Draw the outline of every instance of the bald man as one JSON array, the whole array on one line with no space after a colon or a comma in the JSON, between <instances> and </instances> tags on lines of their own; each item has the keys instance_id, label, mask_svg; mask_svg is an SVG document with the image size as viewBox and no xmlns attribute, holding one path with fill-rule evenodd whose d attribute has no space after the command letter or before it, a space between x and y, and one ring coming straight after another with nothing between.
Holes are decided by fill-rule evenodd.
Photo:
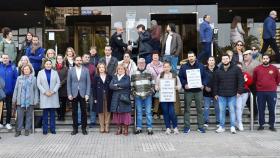
<instances>
[{"instance_id":1,"label":"bald man","mask_svg":"<svg viewBox=\"0 0 280 158\"><path fill-rule=\"evenodd\" d=\"M276 62L279 63L280 63L280 54L279 49L277 45L275 37L276 37L276 24L277 12L273 10L274 11L271 11L269 15L265 20L263 26L263 46L261 50L261 53L264 54L267 50L267 49L270 45L276 55Z\"/></svg>"}]
</instances>

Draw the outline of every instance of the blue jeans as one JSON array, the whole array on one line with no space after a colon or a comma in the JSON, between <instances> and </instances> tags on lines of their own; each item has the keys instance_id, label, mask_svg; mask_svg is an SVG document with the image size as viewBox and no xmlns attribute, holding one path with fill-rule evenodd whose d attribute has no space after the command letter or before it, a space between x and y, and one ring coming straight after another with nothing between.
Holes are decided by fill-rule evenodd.
<instances>
[{"instance_id":1,"label":"blue jeans","mask_svg":"<svg viewBox=\"0 0 280 158\"><path fill-rule=\"evenodd\" d=\"M211 97L204 97L204 122L207 124L209 121L209 111L211 103L213 102L214 107L215 109L216 123L217 123L221 122L219 120L219 108L218 101Z\"/></svg>"},{"instance_id":2,"label":"blue jeans","mask_svg":"<svg viewBox=\"0 0 280 158\"><path fill-rule=\"evenodd\" d=\"M198 62L199 60L201 63L204 58L208 59L211 55L211 42L203 42L201 43L202 45L202 50L199 54L197 60L198 58Z\"/></svg>"},{"instance_id":3,"label":"blue jeans","mask_svg":"<svg viewBox=\"0 0 280 158\"><path fill-rule=\"evenodd\" d=\"M169 61L171 63L172 69L173 70L176 72L177 72L177 66L178 60L178 56L170 55L164 55L163 60L164 61Z\"/></svg>"},{"instance_id":4,"label":"blue jeans","mask_svg":"<svg viewBox=\"0 0 280 158\"><path fill-rule=\"evenodd\" d=\"M172 122L173 126L173 128L176 128L177 126L177 117L175 113L174 106L174 102L161 102L161 107L163 112L164 120L166 128L171 128L170 122Z\"/></svg>"},{"instance_id":5,"label":"blue jeans","mask_svg":"<svg viewBox=\"0 0 280 158\"><path fill-rule=\"evenodd\" d=\"M225 128L226 111L226 109L227 105L229 107L230 117L230 126L233 127L235 126L235 122L236 118L235 114L236 102L236 96L229 97L225 97L219 96L218 98L220 114L220 126L223 128Z\"/></svg>"},{"instance_id":6,"label":"blue jeans","mask_svg":"<svg viewBox=\"0 0 280 158\"><path fill-rule=\"evenodd\" d=\"M277 93L275 92L257 92L257 101L259 117L259 125L262 126L265 124L265 113L266 105L267 103L269 114L269 125L270 127L274 127L275 121L275 108L277 100Z\"/></svg>"},{"instance_id":7,"label":"blue jeans","mask_svg":"<svg viewBox=\"0 0 280 158\"><path fill-rule=\"evenodd\" d=\"M48 116L50 113L50 128L51 132L55 132L55 115L56 109L54 108L46 108L48 109L43 109L43 132L46 133L48 132L48 122L49 118Z\"/></svg>"},{"instance_id":8,"label":"blue jeans","mask_svg":"<svg viewBox=\"0 0 280 158\"><path fill-rule=\"evenodd\" d=\"M142 97L136 96L135 99L135 103L137 111L137 118L136 123L137 129L142 129L142 119L143 105L145 108L146 117L147 121L147 125L148 129L152 129L152 113L151 109L152 105L152 96L148 96L144 99L140 98Z\"/></svg>"}]
</instances>

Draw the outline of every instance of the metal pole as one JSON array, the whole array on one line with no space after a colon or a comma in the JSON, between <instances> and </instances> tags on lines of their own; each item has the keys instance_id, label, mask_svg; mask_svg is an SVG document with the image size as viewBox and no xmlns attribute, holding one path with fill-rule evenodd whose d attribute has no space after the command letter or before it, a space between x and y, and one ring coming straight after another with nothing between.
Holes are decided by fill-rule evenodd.
<instances>
[{"instance_id":1,"label":"metal pole","mask_svg":"<svg viewBox=\"0 0 280 158\"><path fill-rule=\"evenodd\" d=\"M255 130L254 129L254 107L253 103L254 105L253 100L253 95L251 91L250 94L250 107L251 111L250 115L251 113L250 117L251 115L250 126L251 131Z\"/></svg>"}]
</instances>

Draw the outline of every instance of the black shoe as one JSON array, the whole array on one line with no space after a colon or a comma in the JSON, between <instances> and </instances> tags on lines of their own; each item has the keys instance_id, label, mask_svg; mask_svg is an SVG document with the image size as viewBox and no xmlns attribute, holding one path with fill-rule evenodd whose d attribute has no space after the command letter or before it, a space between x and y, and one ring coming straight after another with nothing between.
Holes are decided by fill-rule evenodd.
<instances>
[{"instance_id":1,"label":"black shoe","mask_svg":"<svg viewBox=\"0 0 280 158\"><path fill-rule=\"evenodd\" d=\"M260 131L264 130L264 127L263 126L259 126L257 130Z\"/></svg>"},{"instance_id":2,"label":"black shoe","mask_svg":"<svg viewBox=\"0 0 280 158\"><path fill-rule=\"evenodd\" d=\"M56 131L51 131L52 134L56 134Z\"/></svg>"},{"instance_id":3,"label":"black shoe","mask_svg":"<svg viewBox=\"0 0 280 158\"><path fill-rule=\"evenodd\" d=\"M15 134L15 137L19 137L21 134L20 130L19 132L18 130Z\"/></svg>"},{"instance_id":4,"label":"black shoe","mask_svg":"<svg viewBox=\"0 0 280 158\"><path fill-rule=\"evenodd\" d=\"M269 130L274 132L278 132L277 131L275 127L269 127Z\"/></svg>"},{"instance_id":5,"label":"black shoe","mask_svg":"<svg viewBox=\"0 0 280 158\"><path fill-rule=\"evenodd\" d=\"M94 128L95 124L96 123L90 123L89 128Z\"/></svg>"},{"instance_id":6,"label":"black shoe","mask_svg":"<svg viewBox=\"0 0 280 158\"><path fill-rule=\"evenodd\" d=\"M71 135L76 135L78 132L78 130L73 130L71 133Z\"/></svg>"},{"instance_id":7,"label":"black shoe","mask_svg":"<svg viewBox=\"0 0 280 158\"><path fill-rule=\"evenodd\" d=\"M47 131L43 131L43 135L47 135L49 133Z\"/></svg>"},{"instance_id":8,"label":"black shoe","mask_svg":"<svg viewBox=\"0 0 280 158\"><path fill-rule=\"evenodd\" d=\"M135 131L135 134L139 134L143 132L141 131L143 130L139 129Z\"/></svg>"},{"instance_id":9,"label":"black shoe","mask_svg":"<svg viewBox=\"0 0 280 158\"><path fill-rule=\"evenodd\" d=\"M148 130L148 135L153 135L153 131L152 130Z\"/></svg>"},{"instance_id":10,"label":"black shoe","mask_svg":"<svg viewBox=\"0 0 280 158\"><path fill-rule=\"evenodd\" d=\"M88 135L88 132L86 130L82 130L82 134L84 135Z\"/></svg>"},{"instance_id":11,"label":"black shoe","mask_svg":"<svg viewBox=\"0 0 280 158\"><path fill-rule=\"evenodd\" d=\"M25 131L24 135L27 136L29 136L30 133L29 130L25 130Z\"/></svg>"}]
</instances>

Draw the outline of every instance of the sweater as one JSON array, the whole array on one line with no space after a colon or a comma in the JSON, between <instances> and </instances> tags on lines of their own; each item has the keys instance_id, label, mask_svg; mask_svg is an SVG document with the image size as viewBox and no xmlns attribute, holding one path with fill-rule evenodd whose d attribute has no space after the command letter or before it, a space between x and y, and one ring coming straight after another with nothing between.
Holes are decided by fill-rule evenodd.
<instances>
[{"instance_id":1,"label":"sweater","mask_svg":"<svg viewBox=\"0 0 280 158\"><path fill-rule=\"evenodd\" d=\"M143 98L147 98L145 97L152 95L154 92L155 80L153 78L151 73L146 69L143 71L137 70L133 75L132 73L131 80L131 86L132 94L135 96L139 96Z\"/></svg>"},{"instance_id":2,"label":"sweater","mask_svg":"<svg viewBox=\"0 0 280 158\"><path fill-rule=\"evenodd\" d=\"M256 90L258 91L271 92L276 92L277 88L278 84L279 86L280 78L278 68L273 65L266 66L262 65L258 65L254 70L253 76L253 80L256 86Z\"/></svg>"}]
</instances>

